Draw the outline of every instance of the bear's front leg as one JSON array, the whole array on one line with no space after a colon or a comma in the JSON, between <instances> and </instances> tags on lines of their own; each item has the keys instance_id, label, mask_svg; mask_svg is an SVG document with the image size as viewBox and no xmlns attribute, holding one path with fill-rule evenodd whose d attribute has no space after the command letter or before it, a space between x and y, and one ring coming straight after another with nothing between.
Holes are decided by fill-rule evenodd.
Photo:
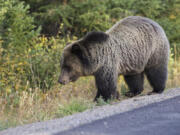
<instances>
[{"instance_id":1,"label":"bear's front leg","mask_svg":"<svg viewBox=\"0 0 180 135\"><path fill-rule=\"evenodd\" d=\"M104 69L99 70L95 75L96 86L98 90L97 89L97 94L95 98L95 102L101 95L102 97L106 102L109 99L115 99L119 98L119 95L117 91L117 79L118 75L113 71L115 70L109 69L104 68Z\"/></svg>"}]
</instances>

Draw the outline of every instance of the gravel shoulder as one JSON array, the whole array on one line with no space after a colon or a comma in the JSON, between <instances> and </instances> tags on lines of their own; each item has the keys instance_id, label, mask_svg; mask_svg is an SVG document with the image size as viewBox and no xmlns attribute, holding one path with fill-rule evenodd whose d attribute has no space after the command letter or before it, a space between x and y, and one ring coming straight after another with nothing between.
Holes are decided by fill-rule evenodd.
<instances>
[{"instance_id":1,"label":"gravel shoulder","mask_svg":"<svg viewBox=\"0 0 180 135\"><path fill-rule=\"evenodd\" d=\"M170 89L161 94L149 95L140 97L136 97L121 101L121 102L111 105L107 105L98 107L94 109L87 110L81 113L79 113L69 116L67 116L63 118L42 122L34 123L26 125L8 129L0 132L0 135L51 135L80 126L81 125L85 124L108 117L118 114L133 110L150 104L163 101L169 99L179 96L180 96L180 88L175 88L177 89Z\"/></svg>"}]
</instances>

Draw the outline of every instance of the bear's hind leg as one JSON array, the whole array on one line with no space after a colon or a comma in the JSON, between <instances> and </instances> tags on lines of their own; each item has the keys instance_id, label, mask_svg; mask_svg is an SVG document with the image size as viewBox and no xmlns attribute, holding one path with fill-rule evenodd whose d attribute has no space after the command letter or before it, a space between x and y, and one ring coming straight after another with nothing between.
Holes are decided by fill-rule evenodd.
<instances>
[{"instance_id":1,"label":"bear's hind leg","mask_svg":"<svg viewBox=\"0 0 180 135\"><path fill-rule=\"evenodd\" d=\"M132 75L125 75L124 77L125 81L127 84L129 88L129 93L128 91L125 95L129 97L131 97L135 96L139 94L143 91L144 87L143 88L144 82L144 73L140 73L142 74Z\"/></svg>"},{"instance_id":2,"label":"bear's hind leg","mask_svg":"<svg viewBox=\"0 0 180 135\"><path fill-rule=\"evenodd\" d=\"M145 70L145 73L149 82L153 88L153 92L158 93L162 93L164 91L166 83L167 77L167 65L164 65L162 66L150 68Z\"/></svg>"}]
</instances>

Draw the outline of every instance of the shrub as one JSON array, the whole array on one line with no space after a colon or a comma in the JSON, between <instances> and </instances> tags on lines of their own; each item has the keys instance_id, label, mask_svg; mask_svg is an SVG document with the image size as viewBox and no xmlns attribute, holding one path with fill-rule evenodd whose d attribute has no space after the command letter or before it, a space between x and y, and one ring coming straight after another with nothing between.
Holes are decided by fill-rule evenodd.
<instances>
[{"instance_id":1,"label":"shrub","mask_svg":"<svg viewBox=\"0 0 180 135\"><path fill-rule=\"evenodd\" d=\"M0 5L0 18L1 18L0 22L0 26L1 30L0 37L3 41L3 46L5 49L10 48L17 50L20 52L24 52L24 50L26 50L29 44L29 40L30 42L33 38L38 36L40 29L39 27L37 30L35 30L36 26L32 23L34 23L34 19L29 14L29 6L25 6L24 3L25 2L19 2L16 0L0 0L2 1Z\"/></svg>"},{"instance_id":2,"label":"shrub","mask_svg":"<svg viewBox=\"0 0 180 135\"><path fill-rule=\"evenodd\" d=\"M39 36L40 28L37 28L34 24L34 19L29 14L29 6L25 6L23 2L19 2L16 0L7 0L9 1L2 0L2 3L0 3L0 26L1 30L0 37L0 73L1 71L0 78L0 95L5 96L11 93L16 92L24 91L30 88L36 88L36 87L40 88L44 91L52 86L55 79L54 78L57 73L57 70L59 70L59 62L60 52L65 43L65 40L56 40L53 37L48 40L45 36Z\"/></svg>"},{"instance_id":3,"label":"shrub","mask_svg":"<svg viewBox=\"0 0 180 135\"><path fill-rule=\"evenodd\" d=\"M37 25L42 25L42 33L49 35L56 35L60 33L61 36L65 36L69 33L78 37L82 36L86 33L90 31L105 31L113 25L114 23L123 18L130 15L139 15L151 18L156 21L160 23L163 27L169 38L172 44L176 43L176 44L180 49L180 39L178 38L180 35L180 5L178 0L168 1L170 0L145 0L147 1L141 0L97 0L64 0L60 1L56 0L44 2L43 0L38 1L30 0L22 0L31 5L31 12L36 17L35 21ZM59 26L63 23L63 27Z\"/></svg>"}]
</instances>

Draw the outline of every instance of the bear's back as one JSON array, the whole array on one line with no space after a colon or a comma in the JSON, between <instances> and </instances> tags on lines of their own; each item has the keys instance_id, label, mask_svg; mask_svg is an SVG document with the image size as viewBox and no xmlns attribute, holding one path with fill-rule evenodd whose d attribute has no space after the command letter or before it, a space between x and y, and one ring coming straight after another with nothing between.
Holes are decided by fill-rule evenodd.
<instances>
[{"instance_id":1,"label":"bear's back","mask_svg":"<svg viewBox=\"0 0 180 135\"><path fill-rule=\"evenodd\" d=\"M137 16L130 16L123 19L118 22L111 28L107 31L105 32L108 34L117 38L124 40L133 39L133 38L137 40L137 41L144 40L151 40L149 41L141 41L146 43L149 42L153 42L154 39L157 44L157 41L155 40L160 39L165 40L165 42L167 42L167 38L165 33L161 26L159 24L148 18ZM150 46L150 43L149 44Z\"/></svg>"},{"instance_id":2,"label":"bear's back","mask_svg":"<svg viewBox=\"0 0 180 135\"><path fill-rule=\"evenodd\" d=\"M138 29L143 27L150 32L154 32L158 33L159 32L163 32L163 30L159 24L148 18L137 16L131 16L127 17L121 20L111 27L106 33L111 34L118 32L116 31L128 32L125 30L134 31L132 30L138 31Z\"/></svg>"},{"instance_id":3,"label":"bear's back","mask_svg":"<svg viewBox=\"0 0 180 135\"><path fill-rule=\"evenodd\" d=\"M106 32L111 38L117 51L117 54L119 54L119 58L122 62L121 58L122 60L127 62L124 63L125 67L129 67L129 70L133 69L141 71L142 70L146 67L156 65L162 62L167 62L169 53L169 43L164 31L159 24L150 19L144 17L136 16L131 16L125 18L118 22L111 28L107 31ZM122 67L124 67L123 64Z\"/></svg>"}]
</instances>

